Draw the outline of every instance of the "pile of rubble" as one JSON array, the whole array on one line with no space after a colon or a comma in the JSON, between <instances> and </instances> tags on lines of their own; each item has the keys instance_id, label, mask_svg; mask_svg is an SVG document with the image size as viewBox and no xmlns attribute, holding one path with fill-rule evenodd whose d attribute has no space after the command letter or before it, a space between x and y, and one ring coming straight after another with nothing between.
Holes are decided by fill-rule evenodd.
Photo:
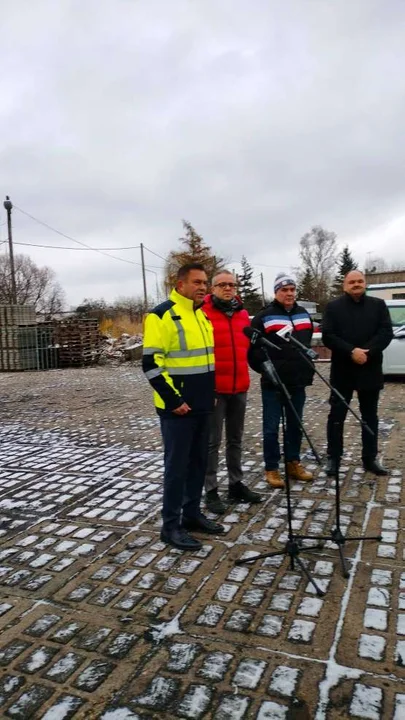
<instances>
[{"instance_id":1,"label":"pile of rubble","mask_svg":"<svg viewBox=\"0 0 405 720\"><path fill-rule=\"evenodd\" d=\"M131 335L127 333L123 333L118 338L114 338L108 335L102 335L102 339L99 360L100 364L108 364L115 363L119 364L128 361L138 360L142 358L143 340L143 336L139 334Z\"/></svg>"}]
</instances>

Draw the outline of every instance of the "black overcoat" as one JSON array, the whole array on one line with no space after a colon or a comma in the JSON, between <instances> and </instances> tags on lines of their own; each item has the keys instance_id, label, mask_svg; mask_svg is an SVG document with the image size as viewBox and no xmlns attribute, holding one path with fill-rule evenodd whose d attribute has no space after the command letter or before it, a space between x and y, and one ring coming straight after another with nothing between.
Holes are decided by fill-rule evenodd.
<instances>
[{"instance_id":1,"label":"black overcoat","mask_svg":"<svg viewBox=\"0 0 405 720\"><path fill-rule=\"evenodd\" d=\"M387 306L383 299L368 296L364 294L359 301L355 301L351 296L346 294L330 302L325 309L322 326L322 337L324 345L332 350L331 369L331 384L339 388L350 388L356 390L375 390L383 387L382 361L384 349L388 346L393 337L392 324ZM351 353L355 347L369 350L367 362L363 365L356 364L352 359Z\"/></svg>"}]
</instances>

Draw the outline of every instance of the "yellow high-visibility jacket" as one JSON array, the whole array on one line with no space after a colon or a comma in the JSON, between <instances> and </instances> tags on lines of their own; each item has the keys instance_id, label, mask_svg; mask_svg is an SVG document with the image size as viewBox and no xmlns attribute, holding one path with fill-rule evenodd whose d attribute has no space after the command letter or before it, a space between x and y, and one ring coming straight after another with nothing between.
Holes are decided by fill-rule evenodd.
<instances>
[{"instance_id":1,"label":"yellow high-visibility jacket","mask_svg":"<svg viewBox=\"0 0 405 720\"><path fill-rule=\"evenodd\" d=\"M193 302L173 290L168 300L155 307L147 316L145 322L142 368L154 391L154 401L158 414L168 414L185 402L191 407L192 414L213 411L215 394L214 363L214 342L212 325L201 309L194 309Z\"/></svg>"}]
</instances>

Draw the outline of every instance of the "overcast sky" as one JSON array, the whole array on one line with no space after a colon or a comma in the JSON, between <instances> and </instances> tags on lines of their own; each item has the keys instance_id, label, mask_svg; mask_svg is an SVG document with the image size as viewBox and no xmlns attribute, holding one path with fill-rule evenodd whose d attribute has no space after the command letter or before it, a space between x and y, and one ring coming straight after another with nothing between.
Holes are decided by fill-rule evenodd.
<instances>
[{"instance_id":1,"label":"overcast sky","mask_svg":"<svg viewBox=\"0 0 405 720\"><path fill-rule=\"evenodd\" d=\"M340 248L347 243L361 265L376 255L395 262L405 257L405 1L393 0L199 0L0 0L1 18L0 188L19 208L71 236L96 248L144 244L161 256L178 247L182 217L190 221L212 247L236 269L244 252L258 274L263 271L268 293L277 271L297 266L300 237L316 223L336 232ZM89 252L15 247L29 253L35 262L53 267L71 305L86 297L110 299L142 293L141 267ZM74 245L15 210L13 216L15 242ZM149 290L153 292L164 262L146 251L147 273ZM139 264L139 250L111 252L115 255ZM0 226L0 240L6 239L6 227Z\"/></svg>"}]
</instances>

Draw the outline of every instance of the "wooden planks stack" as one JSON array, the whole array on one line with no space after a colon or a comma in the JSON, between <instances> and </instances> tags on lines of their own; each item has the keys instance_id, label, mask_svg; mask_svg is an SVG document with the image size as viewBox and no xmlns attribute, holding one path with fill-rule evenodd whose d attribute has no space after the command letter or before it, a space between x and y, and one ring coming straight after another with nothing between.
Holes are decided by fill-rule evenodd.
<instances>
[{"instance_id":1,"label":"wooden planks stack","mask_svg":"<svg viewBox=\"0 0 405 720\"><path fill-rule=\"evenodd\" d=\"M38 368L38 348L36 328L36 314L33 306L8 305L0 305L0 370L34 370Z\"/></svg>"},{"instance_id":2,"label":"wooden planks stack","mask_svg":"<svg viewBox=\"0 0 405 720\"><path fill-rule=\"evenodd\" d=\"M75 367L85 366L97 361L99 353L101 338L98 325L98 320L86 318L74 317L59 321L55 326L54 340L59 348L59 361L60 367Z\"/></svg>"}]
</instances>

